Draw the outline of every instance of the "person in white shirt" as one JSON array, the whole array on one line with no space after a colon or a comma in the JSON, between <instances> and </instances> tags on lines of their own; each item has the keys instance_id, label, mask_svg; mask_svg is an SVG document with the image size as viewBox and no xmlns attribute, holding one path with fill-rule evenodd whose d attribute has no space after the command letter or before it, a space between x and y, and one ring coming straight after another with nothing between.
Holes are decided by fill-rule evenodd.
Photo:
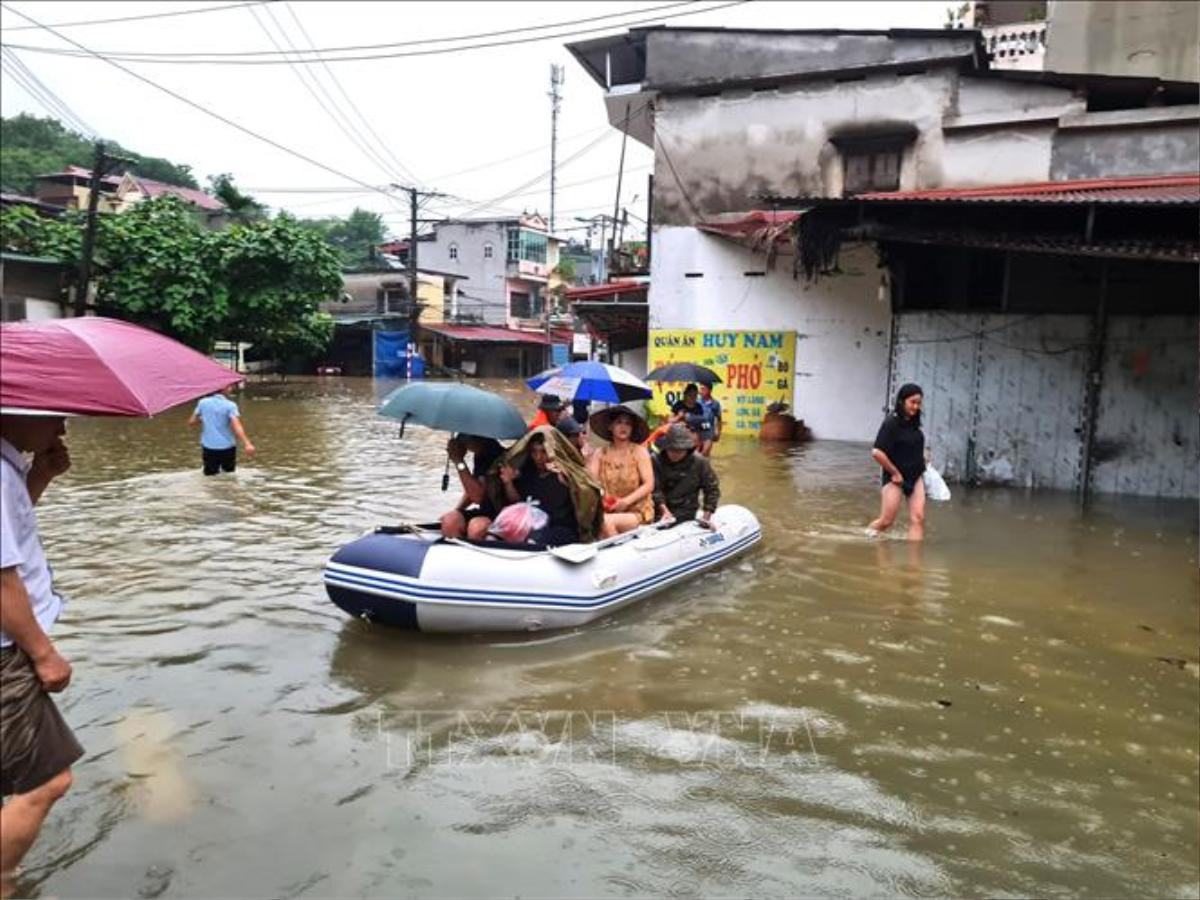
<instances>
[{"instance_id":1,"label":"person in white shirt","mask_svg":"<svg viewBox=\"0 0 1200 900\"><path fill-rule=\"evenodd\" d=\"M38 532L34 507L50 482L70 468L70 455L62 439L65 432L63 416L0 415L0 794L6 798L0 810L0 895L6 896L17 865L33 843L51 807L71 787L71 767L84 752L49 695L64 690L71 680L71 666L59 653L47 633L63 609L63 598L55 592Z\"/></svg>"}]
</instances>

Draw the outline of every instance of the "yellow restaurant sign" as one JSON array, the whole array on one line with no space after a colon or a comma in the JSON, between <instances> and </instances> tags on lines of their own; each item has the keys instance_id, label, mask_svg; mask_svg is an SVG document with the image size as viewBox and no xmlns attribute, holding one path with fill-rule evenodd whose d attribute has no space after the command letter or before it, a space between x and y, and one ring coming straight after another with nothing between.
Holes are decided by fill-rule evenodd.
<instances>
[{"instance_id":1,"label":"yellow restaurant sign","mask_svg":"<svg viewBox=\"0 0 1200 900\"><path fill-rule=\"evenodd\" d=\"M795 333L774 331L649 330L649 370L674 362L688 362L711 368L722 379L722 383L714 386L713 396L721 403L723 429L731 434L756 435L770 403L779 401L792 404L795 360ZM683 383L652 383L654 396L649 403L650 413L667 415L672 405L682 398Z\"/></svg>"}]
</instances>

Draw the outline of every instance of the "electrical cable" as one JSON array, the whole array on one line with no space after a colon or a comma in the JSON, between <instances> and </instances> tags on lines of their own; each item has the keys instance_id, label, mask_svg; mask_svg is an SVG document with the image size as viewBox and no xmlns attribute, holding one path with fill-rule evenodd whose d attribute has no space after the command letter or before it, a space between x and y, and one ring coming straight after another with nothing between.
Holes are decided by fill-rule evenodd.
<instances>
[{"instance_id":1,"label":"electrical cable","mask_svg":"<svg viewBox=\"0 0 1200 900\"><path fill-rule=\"evenodd\" d=\"M369 191L389 195L388 190L382 190L366 182L310 157L303 153L288 147L214 111L100 54L90 50L84 45L14 9L6 3L0 2L1 7L42 28L58 38L79 48L95 58L104 62L145 84L181 102L206 115L255 139L338 177L368 189Z\"/></svg>"},{"instance_id":2,"label":"electrical cable","mask_svg":"<svg viewBox=\"0 0 1200 900\"><path fill-rule=\"evenodd\" d=\"M703 219L703 215L692 199L690 194L684 185L675 167L665 143L660 136L660 123L656 123L654 140L663 152L664 158L679 190L683 196L693 215L698 220Z\"/></svg>"},{"instance_id":3,"label":"electrical cable","mask_svg":"<svg viewBox=\"0 0 1200 900\"><path fill-rule=\"evenodd\" d=\"M0 63L5 71L37 102L54 117L62 120L77 131L91 139L95 139L96 131L77 115L70 107L39 79L19 58L15 52L3 46L0 50Z\"/></svg>"},{"instance_id":4,"label":"electrical cable","mask_svg":"<svg viewBox=\"0 0 1200 900\"><path fill-rule=\"evenodd\" d=\"M364 61L441 55L481 49L504 47L574 37L608 30L614 27L627 27L655 24L667 20L717 11L749 3L753 0L731 0L714 6L617 23L545 35L471 44L457 47L330 57L318 55L295 60L300 64ZM81 51L33 45L9 45L14 47L40 53L72 57L95 55L106 59L149 64L216 65L286 65L287 59L259 58L250 54L263 54L269 51L244 51L237 54L238 58L226 58L211 52L205 54L206 58L192 58L183 54L149 53L134 51ZM333 52L340 48L329 48L320 52ZM690 4L697 0L686 0ZM442 42L454 39L446 38Z\"/></svg>"},{"instance_id":5,"label":"electrical cable","mask_svg":"<svg viewBox=\"0 0 1200 900\"><path fill-rule=\"evenodd\" d=\"M582 24L681 6L694 5L698 0L675 0L669 3L647 9L634 9L589 18L508 29L497 31L384 43L321 48L314 48L308 53L323 54L368 50L378 50L446 43L455 43L485 38L499 37L531 31L539 31ZM216 51L184 51L178 52L156 51L99 51L113 57L164 57L184 59L188 58L211 57L215 59L249 57L278 57L285 54L278 50L274 51L266 50Z\"/></svg>"},{"instance_id":6,"label":"electrical cable","mask_svg":"<svg viewBox=\"0 0 1200 900\"><path fill-rule=\"evenodd\" d=\"M271 3L277 0L251 0L251 2L242 2L229 4L222 6L201 8L95 20L54 23L49 23L50 27L60 28L75 27L149 20L190 15L202 13L217 12L238 8ZM6 26L0 27L0 31L14 31L31 30L41 26L26 25L24 26Z\"/></svg>"},{"instance_id":7,"label":"electrical cable","mask_svg":"<svg viewBox=\"0 0 1200 900\"><path fill-rule=\"evenodd\" d=\"M420 185L421 181L414 172L402 163L374 128L344 87L333 70L322 59L322 66L336 88L367 131L390 160L401 177L396 180L407 180L414 184ZM285 0L284 6L309 45L315 51L315 43L295 11L291 3Z\"/></svg>"},{"instance_id":8,"label":"electrical cable","mask_svg":"<svg viewBox=\"0 0 1200 900\"><path fill-rule=\"evenodd\" d=\"M397 173L376 153L364 145L361 135L356 130L354 134L344 121L336 110L336 103L312 70L292 64L289 55L289 67L304 88L335 126L347 139L370 163L378 167L389 180L398 177ZM258 11L251 7L247 10L253 17L256 23L274 46L283 49L272 32L259 16ZM270 9L263 9L286 44L294 49L294 45Z\"/></svg>"}]
</instances>

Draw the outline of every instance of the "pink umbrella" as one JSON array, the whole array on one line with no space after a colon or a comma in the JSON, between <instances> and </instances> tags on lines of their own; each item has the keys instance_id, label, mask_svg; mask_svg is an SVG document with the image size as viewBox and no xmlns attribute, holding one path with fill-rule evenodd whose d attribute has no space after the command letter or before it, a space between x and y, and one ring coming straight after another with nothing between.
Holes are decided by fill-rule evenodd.
<instances>
[{"instance_id":1,"label":"pink umbrella","mask_svg":"<svg viewBox=\"0 0 1200 900\"><path fill-rule=\"evenodd\" d=\"M146 417L244 380L241 375L170 338L127 322L97 316L32 322L5 323L0 329L0 412L60 415L105 415Z\"/></svg>"}]
</instances>

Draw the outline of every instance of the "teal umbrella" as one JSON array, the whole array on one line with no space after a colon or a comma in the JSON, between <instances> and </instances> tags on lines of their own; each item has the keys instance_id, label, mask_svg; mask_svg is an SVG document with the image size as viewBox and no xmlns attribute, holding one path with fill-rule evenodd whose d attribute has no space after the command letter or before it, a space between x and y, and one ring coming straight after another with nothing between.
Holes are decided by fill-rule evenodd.
<instances>
[{"instance_id":1,"label":"teal umbrella","mask_svg":"<svg viewBox=\"0 0 1200 900\"><path fill-rule=\"evenodd\" d=\"M508 401L497 395L472 386L455 382L416 382L398 388L385 398L378 409L380 415L400 420L402 436L405 423L412 423L435 429L503 440L520 437L526 432L527 426L520 412Z\"/></svg>"}]
</instances>

